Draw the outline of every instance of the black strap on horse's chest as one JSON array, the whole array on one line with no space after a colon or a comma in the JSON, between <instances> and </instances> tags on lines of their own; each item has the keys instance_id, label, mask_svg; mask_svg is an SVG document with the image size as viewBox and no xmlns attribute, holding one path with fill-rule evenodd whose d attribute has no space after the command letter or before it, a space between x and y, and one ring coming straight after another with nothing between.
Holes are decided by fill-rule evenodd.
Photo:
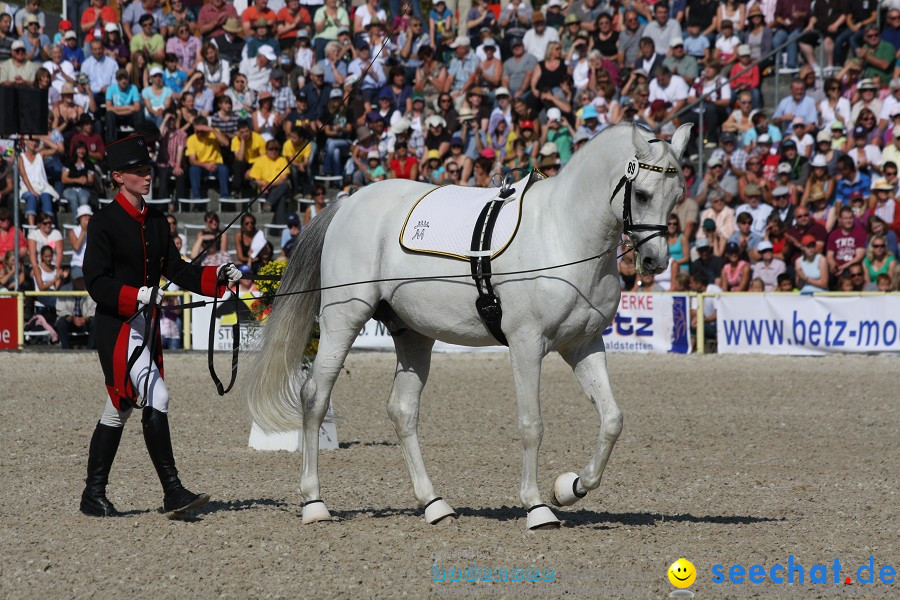
<instances>
[{"instance_id":1,"label":"black strap on horse's chest","mask_svg":"<svg viewBox=\"0 0 900 600\"><path fill-rule=\"evenodd\" d=\"M491 282L491 242L493 229L502 208L507 198L516 192L512 187L500 192L497 198L485 204L475 224L470 250L473 254L470 259L472 274L478 294L475 305L479 315L488 330L499 343L508 346L507 340L501 328L502 314L500 299L495 295Z\"/></svg>"}]
</instances>

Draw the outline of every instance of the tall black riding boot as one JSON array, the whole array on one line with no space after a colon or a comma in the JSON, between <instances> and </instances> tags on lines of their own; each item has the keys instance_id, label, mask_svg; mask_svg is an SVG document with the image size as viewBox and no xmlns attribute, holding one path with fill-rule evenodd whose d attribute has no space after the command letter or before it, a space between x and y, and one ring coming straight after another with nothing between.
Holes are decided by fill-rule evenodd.
<instances>
[{"instance_id":1,"label":"tall black riding boot","mask_svg":"<svg viewBox=\"0 0 900 600\"><path fill-rule=\"evenodd\" d=\"M101 517L117 516L121 515L105 495L109 474L122 436L123 428L111 427L98 422L90 442L87 470L86 485L81 498L80 511L86 515Z\"/></svg>"},{"instance_id":2,"label":"tall black riding boot","mask_svg":"<svg viewBox=\"0 0 900 600\"><path fill-rule=\"evenodd\" d=\"M196 494L185 489L179 480L172 449L167 414L148 407L143 410L142 421L143 433L148 452L160 479L164 492L164 512L177 516L191 509L200 507L209 500L209 494Z\"/></svg>"}]
</instances>

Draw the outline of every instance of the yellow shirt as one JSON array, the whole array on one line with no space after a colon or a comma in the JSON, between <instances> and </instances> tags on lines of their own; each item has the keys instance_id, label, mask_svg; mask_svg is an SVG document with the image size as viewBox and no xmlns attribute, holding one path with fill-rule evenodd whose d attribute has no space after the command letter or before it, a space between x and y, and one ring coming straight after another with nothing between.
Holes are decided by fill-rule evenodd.
<instances>
[{"instance_id":1,"label":"yellow shirt","mask_svg":"<svg viewBox=\"0 0 900 600\"><path fill-rule=\"evenodd\" d=\"M285 141L282 150L282 155L287 160L291 160L297 152L299 148L293 144L290 138ZM294 161L294 164L308 160L311 154L311 144L306 144L304 148ZM300 141L301 146L306 142Z\"/></svg>"},{"instance_id":2,"label":"yellow shirt","mask_svg":"<svg viewBox=\"0 0 900 600\"><path fill-rule=\"evenodd\" d=\"M265 155L265 150L266 142L259 133L255 132L252 132L248 147L245 150L245 162L252 163L256 161L260 157ZM231 150L233 153L237 152L240 146L240 140L236 134L232 139L231 144Z\"/></svg>"},{"instance_id":3,"label":"yellow shirt","mask_svg":"<svg viewBox=\"0 0 900 600\"><path fill-rule=\"evenodd\" d=\"M276 179L281 171L287 166L287 160L281 156L274 160L271 159L267 156L262 156L254 162L249 173L251 178L263 180L268 182Z\"/></svg>"},{"instance_id":4,"label":"yellow shirt","mask_svg":"<svg viewBox=\"0 0 900 600\"><path fill-rule=\"evenodd\" d=\"M219 145L215 135L211 132L207 132L200 134L195 133L187 139L185 156L194 156L196 161L218 164L222 164L223 160Z\"/></svg>"}]
</instances>

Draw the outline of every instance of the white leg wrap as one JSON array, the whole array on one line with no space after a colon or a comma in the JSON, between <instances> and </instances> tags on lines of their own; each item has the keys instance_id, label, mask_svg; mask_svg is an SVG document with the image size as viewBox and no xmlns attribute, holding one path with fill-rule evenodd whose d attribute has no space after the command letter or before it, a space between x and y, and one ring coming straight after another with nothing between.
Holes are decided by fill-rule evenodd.
<instances>
[{"instance_id":1,"label":"white leg wrap","mask_svg":"<svg viewBox=\"0 0 900 600\"><path fill-rule=\"evenodd\" d=\"M555 482L552 497L552 503L556 506L571 506L586 494L579 495L576 488L579 480L577 473L570 472L560 475Z\"/></svg>"},{"instance_id":2,"label":"white leg wrap","mask_svg":"<svg viewBox=\"0 0 900 600\"><path fill-rule=\"evenodd\" d=\"M437 497L427 504L425 508L425 519L428 524L434 524L447 517L457 518L458 516L456 512L445 501L439 497Z\"/></svg>"},{"instance_id":3,"label":"white leg wrap","mask_svg":"<svg viewBox=\"0 0 900 600\"><path fill-rule=\"evenodd\" d=\"M302 512L302 523L307 524L322 521L332 521L333 519L323 502L319 500L311 501L304 504Z\"/></svg>"},{"instance_id":4,"label":"white leg wrap","mask_svg":"<svg viewBox=\"0 0 900 600\"><path fill-rule=\"evenodd\" d=\"M527 511L527 529L532 530L540 527L547 526L559 528L560 522L548 506L541 504L530 507Z\"/></svg>"}]
</instances>

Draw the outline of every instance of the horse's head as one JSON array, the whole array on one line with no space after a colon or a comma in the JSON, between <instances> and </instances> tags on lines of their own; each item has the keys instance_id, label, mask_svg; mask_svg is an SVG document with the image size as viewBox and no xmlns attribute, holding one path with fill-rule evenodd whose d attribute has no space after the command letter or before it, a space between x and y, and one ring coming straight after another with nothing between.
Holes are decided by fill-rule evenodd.
<instances>
[{"instance_id":1,"label":"horse's head","mask_svg":"<svg viewBox=\"0 0 900 600\"><path fill-rule=\"evenodd\" d=\"M676 202L685 192L685 181L679 162L687 145L691 124L685 124L678 128L669 144L659 143L644 128L633 126L632 134L636 163L631 162L627 168L627 176L631 176L631 198L624 198L623 225L625 233L629 234L637 247L635 265L640 272L657 274L665 270L670 262L666 235L667 220Z\"/></svg>"}]
</instances>

